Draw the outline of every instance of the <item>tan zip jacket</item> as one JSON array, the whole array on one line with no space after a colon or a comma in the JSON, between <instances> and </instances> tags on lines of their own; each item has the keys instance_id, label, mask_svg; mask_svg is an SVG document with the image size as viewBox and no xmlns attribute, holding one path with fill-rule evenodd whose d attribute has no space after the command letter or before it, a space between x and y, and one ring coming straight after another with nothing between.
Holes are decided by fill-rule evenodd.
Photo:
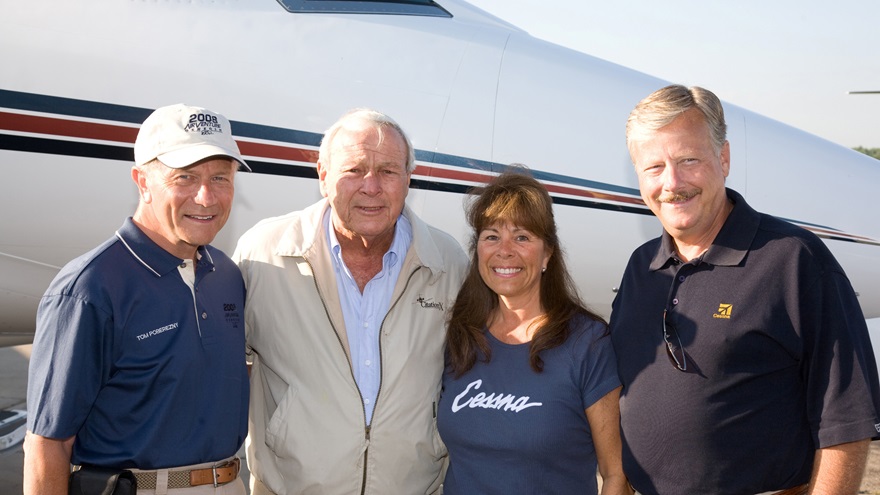
<instances>
[{"instance_id":1,"label":"tan zip jacket","mask_svg":"<svg viewBox=\"0 0 880 495\"><path fill-rule=\"evenodd\" d=\"M363 403L350 364L346 331L322 218L329 203L324 199L306 209L260 222L241 237L232 259L239 264L247 286L246 316L247 346L252 362L249 431L247 454L252 477L258 479L253 493L302 494L410 494L438 493L445 470L446 450L436 431L436 406L441 385L446 315L455 298L466 271L467 259L456 239L424 223L407 207L403 212L412 225L413 239L392 297L391 307L380 329L381 383L370 428L366 427Z\"/></svg>"}]
</instances>

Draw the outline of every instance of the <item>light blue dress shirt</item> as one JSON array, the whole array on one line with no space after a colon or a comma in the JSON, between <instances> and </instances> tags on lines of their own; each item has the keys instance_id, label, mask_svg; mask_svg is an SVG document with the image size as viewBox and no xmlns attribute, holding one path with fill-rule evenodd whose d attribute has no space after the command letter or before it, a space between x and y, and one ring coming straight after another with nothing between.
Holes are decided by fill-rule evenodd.
<instances>
[{"instance_id":1,"label":"light blue dress shirt","mask_svg":"<svg viewBox=\"0 0 880 495\"><path fill-rule=\"evenodd\" d=\"M393 291L400 274L403 262L412 240L412 228L409 221L401 214L396 223L393 243L383 257L383 266L380 272L369 281L361 293L354 278L342 258L341 248L332 225L330 208L324 218L337 282L338 292L346 329L351 356L352 369L363 400L367 426L371 423L372 416L379 390L381 379L379 332L382 323L390 307Z\"/></svg>"}]
</instances>

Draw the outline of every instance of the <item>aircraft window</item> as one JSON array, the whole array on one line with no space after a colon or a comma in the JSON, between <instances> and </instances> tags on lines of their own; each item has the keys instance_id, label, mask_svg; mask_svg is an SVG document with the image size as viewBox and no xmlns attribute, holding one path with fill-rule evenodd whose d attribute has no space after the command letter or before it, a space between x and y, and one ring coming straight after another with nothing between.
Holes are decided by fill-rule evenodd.
<instances>
[{"instance_id":1,"label":"aircraft window","mask_svg":"<svg viewBox=\"0 0 880 495\"><path fill-rule=\"evenodd\" d=\"M288 12L297 13L340 13L363 14L387 14L410 15L445 17L453 17L450 13L431 0L277 0Z\"/></svg>"}]
</instances>

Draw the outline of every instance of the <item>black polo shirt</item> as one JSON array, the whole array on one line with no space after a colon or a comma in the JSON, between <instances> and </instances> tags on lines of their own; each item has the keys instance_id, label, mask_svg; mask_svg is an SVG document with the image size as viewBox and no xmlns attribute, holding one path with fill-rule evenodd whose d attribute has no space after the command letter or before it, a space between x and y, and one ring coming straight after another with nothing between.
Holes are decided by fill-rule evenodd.
<instances>
[{"instance_id":1,"label":"black polo shirt","mask_svg":"<svg viewBox=\"0 0 880 495\"><path fill-rule=\"evenodd\" d=\"M729 189L727 195L736 205L709 250L700 258L684 264L676 255L671 237L666 233L634 251L613 304L611 331L623 388L620 402L624 469L634 487L643 494L751 494L808 483L816 449L878 436L880 403L877 369L863 314L848 278L822 241L810 232L750 208L739 194ZM663 335L663 310L667 310L667 324L677 331L686 355L687 371L679 371L669 359Z\"/></svg>"}]
</instances>

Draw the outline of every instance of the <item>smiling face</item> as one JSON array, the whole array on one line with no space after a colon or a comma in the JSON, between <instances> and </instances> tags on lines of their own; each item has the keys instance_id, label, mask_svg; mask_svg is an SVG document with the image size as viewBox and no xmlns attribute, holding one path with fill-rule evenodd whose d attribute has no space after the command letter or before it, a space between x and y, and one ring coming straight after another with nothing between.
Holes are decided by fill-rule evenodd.
<instances>
[{"instance_id":1,"label":"smiling face","mask_svg":"<svg viewBox=\"0 0 880 495\"><path fill-rule=\"evenodd\" d=\"M529 303L540 302L540 286L542 270L546 266L552 254L540 237L529 231L508 222L496 222L483 229L479 234L477 242L477 260L480 275L487 286L502 298L511 302L508 306L524 306Z\"/></svg>"},{"instance_id":2,"label":"smiling face","mask_svg":"<svg viewBox=\"0 0 880 495\"><path fill-rule=\"evenodd\" d=\"M659 130L647 133L632 142L631 153L638 177L641 195L646 204L658 218L667 232L674 238L680 251L692 248L696 253L709 247L722 226L731 208L725 192L725 179L729 172L729 145L726 141L719 151L713 146L705 119L698 109L690 109Z\"/></svg>"},{"instance_id":3,"label":"smiling face","mask_svg":"<svg viewBox=\"0 0 880 495\"><path fill-rule=\"evenodd\" d=\"M362 120L355 120L340 129L334 137L329 150L329 164L319 160L318 169L321 191L331 204L333 224L338 236L358 241L367 245L392 240L395 224L403 209L408 190L410 175L406 170L407 150L404 140L395 130L387 127L380 131L376 125Z\"/></svg>"},{"instance_id":4,"label":"smiling face","mask_svg":"<svg viewBox=\"0 0 880 495\"><path fill-rule=\"evenodd\" d=\"M231 209L234 193L234 176L238 163L228 158L209 158L182 169L169 168L160 162L132 168L132 177L138 186L141 198L134 220L154 242L170 253L182 259L193 259L198 247L209 244L227 221Z\"/></svg>"}]
</instances>

